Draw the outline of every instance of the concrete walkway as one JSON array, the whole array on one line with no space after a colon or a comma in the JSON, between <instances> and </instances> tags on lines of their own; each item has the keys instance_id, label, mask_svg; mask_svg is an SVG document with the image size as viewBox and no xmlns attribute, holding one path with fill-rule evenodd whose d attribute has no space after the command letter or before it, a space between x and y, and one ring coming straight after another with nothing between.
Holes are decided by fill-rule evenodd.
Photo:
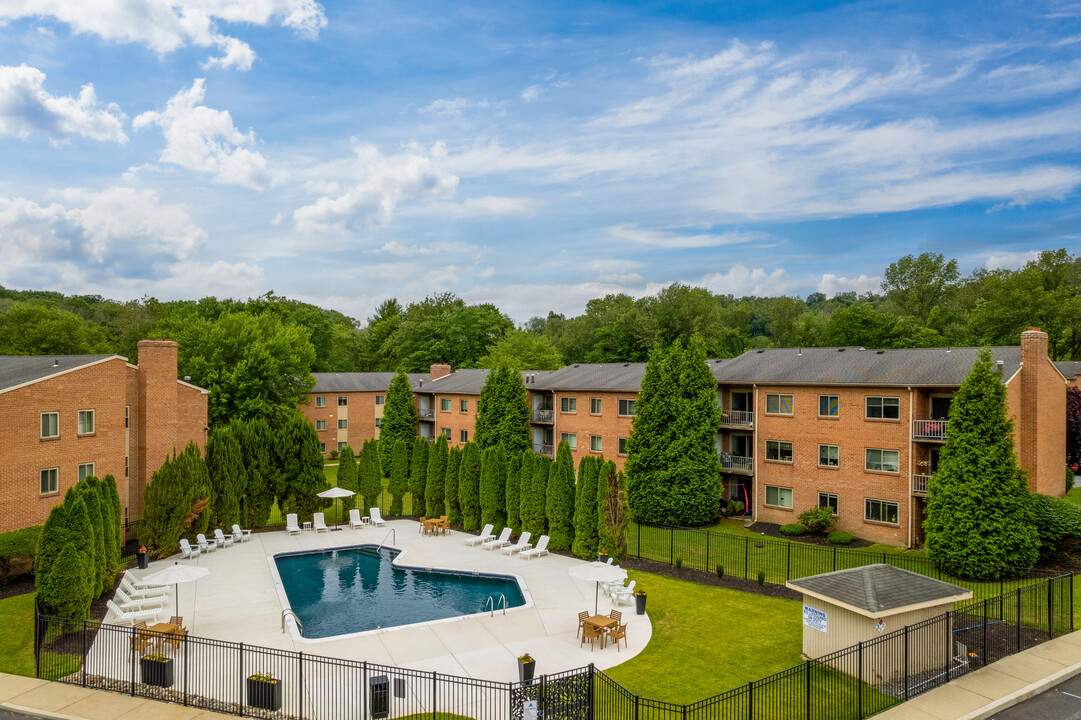
<instances>
[{"instance_id":1,"label":"concrete walkway","mask_svg":"<svg viewBox=\"0 0 1081 720\"><path fill-rule=\"evenodd\" d=\"M1081 673L1081 630L1047 642L996 662L876 716L876 720L981 720L994 717L996 713L1043 692L1068 679Z\"/></svg>"}]
</instances>

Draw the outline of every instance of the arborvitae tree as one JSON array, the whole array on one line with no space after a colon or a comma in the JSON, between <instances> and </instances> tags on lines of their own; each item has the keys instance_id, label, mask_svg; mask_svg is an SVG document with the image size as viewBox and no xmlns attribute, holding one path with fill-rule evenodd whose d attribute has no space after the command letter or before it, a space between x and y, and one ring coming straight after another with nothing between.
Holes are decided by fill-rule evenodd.
<instances>
[{"instance_id":1,"label":"arborvitae tree","mask_svg":"<svg viewBox=\"0 0 1081 720\"><path fill-rule=\"evenodd\" d=\"M946 442L941 450L938 470L928 483L927 515L924 523L928 553L942 571L961 577L975 579L994 579L1027 571L1038 559L1039 539L1034 520L1033 504L1024 471L1020 468L1014 451L1013 421L1007 414L1005 385L996 370L989 350L983 350L951 403Z\"/></svg>"},{"instance_id":2,"label":"arborvitae tree","mask_svg":"<svg viewBox=\"0 0 1081 720\"><path fill-rule=\"evenodd\" d=\"M409 459L412 448L411 444L399 438L395 443L391 464L390 477L388 485L388 490L392 498L388 515L400 517L403 513L403 497L409 490ZM384 447L390 442L384 439L380 446Z\"/></svg>"},{"instance_id":3,"label":"arborvitae tree","mask_svg":"<svg viewBox=\"0 0 1081 720\"><path fill-rule=\"evenodd\" d=\"M537 456L530 450L521 452L521 464L519 470L519 515L520 531L532 531L532 496L531 492L535 460Z\"/></svg>"},{"instance_id":4,"label":"arborvitae tree","mask_svg":"<svg viewBox=\"0 0 1081 720\"><path fill-rule=\"evenodd\" d=\"M449 523L453 525L457 525L463 523L458 498L458 486L460 467L462 456L462 448L456 447L449 450L444 489L444 500Z\"/></svg>"},{"instance_id":5,"label":"arborvitae tree","mask_svg":"<svg viewBox=\"0 0 1081 720\"><path fill-rule=\"evenodd\" d=\"M363 500L362 508L366 510L379 506L380 496L382 489L382 474L380 469L379 446L377 441L371 440L364 443L358 465L359 477L359 492Z\"/></svg>"},{"instance_id":6,"label":"arborvitae tree","mask_svg":"<svg viewBox=\"0 0 1081 720\"><path fill-rule=\"evenodd\" d=\"M247 473L244 464L243 451L231 425L223 425L214 429L207 442L206 455L206 464L211 484L211 526L229 529L235 523L242 521L241 506L242 499L247 492Z\"/></svg>"},{"instance_id":7,"label":"arborvitae tree","mask_svg":"<svg viewBox=\"0 0 1081 720\"><path fill-rule=\"evenodd\" d=\"M393 451L399 439L411 445L416 437L417 419L413 404L412 392L408 378L404 371L399 370L390 383L383 408L383 417L379 432L381 452L381 465L384 470L393 470ZM423 511L414 502L414 512L418 513Z\"/></svg>"},{"instance_id":8,"label":"arborvitae tree","mask_svg":"<svg viewBox=\"0 0 1081 720\"><path fill-rule=\"evenodd\" d=\"M671 466L678 458L671 457L669 450L675 441L674 430L680 423L679 392L678 383L682 369L683 351L678 342L667 350L657 347L652 350L645 371L636 405L636 415L632 422L632 431L627 443L627 461L625 466L628 480L628 499L631 511L638 521L653 523L671 523L670 510L670 498L673 490L670 479ZM715 476L716 467L708 471ZM713 391L715 395L716 384L714 380ZM709 446L713 447L712 435Z\"/></svg>"},{"instance_id":9,"label":"arborvitae tree","mask_svg":"<svg viewBox=\"0 0 1081 720\"><path fill-rule=\"evenodd\" d=\"M715 437L721 418L716 399L717 382L709 367L705 347L699 334L695 333L691 338L685 351L676 388L677 392L678 421L672 429L668 455L666 524L685 526L700 525L713 521L717 514L721 492Z\"/></svg>"},{"instance_id":10,"label":"arborvitae tree","mask_svg":"<svg viewBox=\"0 0 1081 720\"><path fill-rule=\"evenodd\" d=\"M440 517L446 513L444 498L449 451L447 439L444 433L440 433L429 454L425 492L425 504L428 517Z\"/></svg>"},{"instance_id":11,"label":"arborvitae tree","mask_svg":"<svg viewBox=\"0 0 1081 720\"><path fill-rule=\"evenodd\" d=\"M42 606L48 613L61 617L81 620L87 617L94 596L92 575L86 571L81 554L75 544L68 542L62 546L54 562L44 572L37 576L38 599Z\"/></svg>"},{"instance_id":12,"label":"arborvitae tree","mask_svg":"<svg viewBox=\"0 0 1081 720\"><path fill-rule=\"evenodd\" d=\"M481 451L502 443L507 453L517 453L529 447L530 420L527 393L520 372L502 365L489 372L478 401L474 437Z\"/></svg>"},{"instance_id":13,"label":"arborvitae tree","mask_svg":"<svg viewBox=\"0 0 1081 720\"><path fill-rule=\"evenodd\" d=\"M598 551L598 465L604 462L593 456L585 456L579 464L575 505L575 537L572 549L575 555L583 559L590 560L596 559Z\"/></svg>"},{"instance_id":14,"label":"arborvitae tree","mask_svg":"<svg viewBox=\"0 0 1081 720\"><path fill-rule=\"evenodd\" d=\"M471 532L480 529L479 483L481 467L481 455L478 445L474 442L470 442L465 445L459 471L458 500L463 519L464 530Z\"/></svg>"},{"instance_id":15,"label":"arborvitae tree","mask_svg":"<svg viewBox=\"0 0 1081 720\"><path fill-rule=\"evenodd\" d=\"M337 473L337 486L343 489L351 490L355 493L359 493L360 486L359 481L359 471L355 456L351 446L346 445L342 450L339 456L339 463ZM356 507L357 497L355 495L341 499L343 515L347 515L349 511Z\"/></svg>"},{"instance_id":16,"label":"arborvitae tree","mask_svg":"<svg viewBox=\"0 0 1081 720\"><path fill-rule=\"evenodd\" d=\"M429 450L428 440L422 437L416 437L410 464L410 475L409 486L411 497L412 511L414 515L421 516L426 510L425 495L425 488L427 480L427 469Z\"/></svg>"},{"instance_id":17,"label":"arborvitae tree","mask_svg":"<svg viewBox=\"0 0 1081 720\"><path fill-rule=\"evenodd\" d=\"M95 486L97 482L96 478L86 478L79 482L76 488L85 503L89 520L91 534L86 537L91 550L90 568L91 572L91 591L94 598L99 597L104 590L107 571L107 563L106 542L104 536L104 529L105 525L101 507L102 499Z\"/></svg>"},{"instance_id":18,"label":"arborvitae tree","mask_svg":"<svg viewBox=\"0 0 1081 720\"><path fill-rule=\"evenodd\" d=\"M324 471L324 464L318 437L313 424L297 410L287 421L279 438L281 450L279 454L283 461L284 486L282 491L284 502L279 498L279 506L284 513L296 512L301 520L310 518L315 512L328 507L331 503L317 495L329 488Z\"/></svg>"},{"instance_id":19,"label":"arborvitae tree","mask_svg":"<svg viewBox=\"0 0 1081 720\"><path fill-rule=\"evenodd\" d=\"M112 548L113 554L110 560L110 569L114 575L119 569L124 543L123 518L123 511L115 479L112 474L106 474L102 484L103 492L110 507L112 520L111 533L113 537Z\"/></svg>"},{"instance_id":20,"label":"arborvitae tree","mask_svg":"<svg viewBox=\"0 0 1081 720\"><path fill-rule=\"evenodd\" d=\"M68 514L71 504L62 503L52 508L39 534L37 550L34 556L34 573L36 585L40 592L47 572L55 563L60 553L66 544L78 542L85 546L85 538L79 539L75 537L69 525ZM71 494L74 490L69 489L67 494Z\"/></svg>"},{"instance_id":21,"label":"arborvitae tree","mask_svg":"<svg viewBox=\"0 0 1081 720\"><path fill-rule=\"evenodd\" d=\"M187 526L192 534L205 533L209 525L211 512L209 506L211 495L211 486L209 474L202 451L194 442L189 442L182 452L175 455L174 461L177 466L177 475L190 485L190 502L189 511L197 506L202 508L190 522ZM144 519L146 514L144 500Z\"/></svg>"},{"instance_id":22,"label":"arborvitae tree","mask_svg":"<svg viewBox=\"0 0 1081 720\"><path fill-rule=\"evenodd\" d=\"M569 444L563 440L558 447L556 460L547 490L546 503L546 513L549 525L549 549L555 551L571 549L575 536L574 520L575 502L575 474L574 463Z\"/></svg>"},{"instance_id":23,"label":"arborvitae tree","mask_svg":"<svg viewBox=\"0 0 1081 720\"><path fill-rule=\"evenodd\" d=\"M484 450L482 454L481 471L479 490L479 498L481 514L480 521L482 525L492 524L494 532L500 532L508 524L505 513L506 505L506 469L505 456L502 446L497 445Z\"/></svg>"},{"instance_id":24,"label":"arborvitae tree","mask_svg":"<svg viewBox=\"0 0 1081 720\"><path fill-rule=\"evenodd\" d=\"M114 509L105 482L92 477L87 480L98 496L102 522L101 528L104 547L104 582L103 589L111 588L115 577L116 565L113 558L119 558L118 538L115 530L119 524L114 514Z\"/></svg>"},{"instance_id":25,"label":"arborvitae tree","mask_svg":"<svg viewBox=\"0 0 1081 720\"><path fill-rule=\"evenodd\" d=\"M535 538L548 533L548 521L546 512L547 494L547 489L553 466L552 459L545 455L538 455L534 463L534 468L530 491L530 528Z\"/></svg>"},{"instance_id":26,"label":"arborvitae tree","mask_svg":"<svg viewBox=\"0 0 1081 720\"><path fill-rule=\"evenodd\" d=\"M614 461L600 464L598 479L598 545L618 562L623 560L627 547L625 534L628 522L626 511L626 494L624 488L624 474L617 471Z\"/></svg>"},{"instance_id":27,"label":"arborvitae tree","mask_svg":"<svg viewBox=\"0 0 1081 720\"><path fill-rule=\"evenodd\" d=\"M275 448L276 442L270 426L265 419L257 418L247 421L234 420L231 424L234 433L240 444L246 471L247 488L241 499L241 525L246 528L266 526L277 493L278 473L275 461Z\"/></svg>"},{"instance_id":28,"label":"arborvitae tree","mask_svg":"<svg viewBox=\"0 0 1081 720\"><path fill-rule=\"evenodd\" d=\"M505 508L508 526L512 528L513 534L518 535L522 528L520 509L521 509L520 486L522 453L510 453L507 460L507 467L505 497Z\"/></svg>"},{"instance_id":29,"label":"arborvitae tree","mask_svg":"<svg viewBox=\"0 0 1081 720\"><path fill-rule=\"evenodd\" d=\"M194 529L193 524L205 511L199 512L208 502L208 494L204 494L209 483L209 475L198 448L194 443L190 443L181 454L174 453L153 475L144 492L144 512L138 531L138 540L155 557L159 558L167 556L177 551L179 538L187 531L194 533L203 531Z\"/></svg>"}]
</instances>

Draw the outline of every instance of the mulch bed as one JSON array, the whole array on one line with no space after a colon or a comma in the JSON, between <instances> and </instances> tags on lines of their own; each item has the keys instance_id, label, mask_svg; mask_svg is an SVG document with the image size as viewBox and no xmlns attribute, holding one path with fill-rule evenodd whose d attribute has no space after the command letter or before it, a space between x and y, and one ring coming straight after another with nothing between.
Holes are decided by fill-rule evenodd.
<instances>
[{"instance_id":1,"label":"mulch bed","mask_svg":"<svg viewBox=\"0 0 1081 720\"><path fill-rule=\"evenodd\" d=\"M829 542L826 536L805 535L801 536L787 536L780 532L780 525L771 523L757 522L748 527L749 530L763 534L768 537L821 546L834 547L845 549L868 547L875 543L861 538L856 538L850 543L846 545L837 545Z\"/></svg>"},{"instance_id":2,"label":"mulch bed","mask_svg":"<svg viewBox=\"0 0 1081 720\"><path fill-rule=\"evenodd\" d=\"M32 576L23 578L0 586L0 599L3 599L32 592L35 590L35 584Z\"/></svg>"},{"instance_id":3,"label":"mulch bed","mask_svg":"<svg viewBox=\"0 0 1081 720\"><path fill-rule=\"evenodd\" d=\"M622 568L647 572L665 577L755 594L778 598L796 600L802 599L802 594L781 585L766 583L761 585L755 580L747 580L727 575L718 578L716 574L687 568L677 568L666 563L626 557L621 564Z\"/></svg>"}]
</instances>

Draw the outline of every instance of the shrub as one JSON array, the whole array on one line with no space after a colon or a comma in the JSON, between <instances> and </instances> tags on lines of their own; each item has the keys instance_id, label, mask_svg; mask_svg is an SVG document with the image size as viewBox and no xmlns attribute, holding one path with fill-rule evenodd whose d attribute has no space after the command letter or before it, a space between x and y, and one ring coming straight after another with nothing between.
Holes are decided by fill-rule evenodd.
<instances>
[{"instance_id":1,"label":"shrub","mask_svg":"<svg viewBox=\"0 0 1081 720\"><path fill-rule=\"evenodd\" d=\"M848 545L854 540L854 536L848 532L840 531L834 531L827 536L830 543L841 545Z\"/></svg>"},{"instance_id":2,"label":"shrub","mask_svg":"<svg viewBox=\"0 0 1081 720\"><path fill-rule=\"evenodd\" d=\"M716 567L716 573L718 578L723 578L724 574L724 566L720 564L719 563Z\"/></svg>"},{"instance_id":3,"label":"shrub","mask_svg":"<svg viewBox=\"0 0 1081 720\"><path fill-rule=\"evenodd\" d=\"M745 505L743 502L736 500L729 500L727 504L727 515L730 517L734 517L739 515L744 511Z\"/></svg>"},{"instance_id":4,"label":"shrub","mask_svg":"<svg viewBox=\"0 0 1081 720\"><path fill-rule=\"evenodd\" d=\"M764 587L766 575L764 571L759 571L758 573L757 580L759 585Z\"/></svg>"},{"instance_id":5,"label":"shrub","mask_svg":"<svg viewBox=\"0 0 1081 720\"><path fill-rule=\"evenodd\" d=\"M1074 484L1074 474L1072 468L1067 464L1065 468L1066 473L1065 478L1065 488L1067 493L1073 488Z\"/></svg>"},{"instance_id":6,"label":"shrub","mask_svg":"<svg viewBox=\"0 0 1081 720\"><path fill-rule=\"evenodd\" d=\"M337 460L339 457L339 452L336 450L331 450L329 455L331 460Z\"/></svg>"},{"instance_id":7,"label":"shrub","mask_svg":"<svg viewBox=\"0 0 1081 720\"><path fill-rule=\"evenodd\" d=\"M804 526L798 523L782 525L780 528L781 533L787 536L800 536L805 534L806 530Z\"/></svg>"},{"instance_id":8,"label":"shrub","mask_svg":"<svg viewBox=\"0 0 1081 720\"><path fill-rule=\"evenodd\" d=\"M682 566L683 560L681 556L676 556L675 561L675 567L677 570L682 568Z\"/></svg>"},{"instance_id":9,"label":"shrub","mask_svg":"<svg viewBox=\"0 0 1081 720\"><path fill-rule=\"evenodd\" d=\"M1055 554L1065 541L1081 539L1081 507L1063 499L1040 494L1032 494L1035 523L1038 531L1041 557L1045 559Z\"/></svg>"},{"instance_id":10,"label":"shrub","mask_svg":"<svg viewBox=\"0 0 1081 720\"><path fill-rule=\"evenodd\" d=\"M41 531L41 526L34 526L10 532L0 533L0 585L6 584L9 580L33 573L33 564L37 549L38 538Z\"/></svg>"},{"instance_id":11,"label":"shrub","mask_svg":"<svg viewBox=\"0 0 1081 720\"><path fill-rule=\"evenodd\" d=\"M807 532L816 535L827 534L833 525L834 521L831 507L820 507L812 508L800 514L798 517L799 522L806 528Z\"/></svg>"}]
</instances>

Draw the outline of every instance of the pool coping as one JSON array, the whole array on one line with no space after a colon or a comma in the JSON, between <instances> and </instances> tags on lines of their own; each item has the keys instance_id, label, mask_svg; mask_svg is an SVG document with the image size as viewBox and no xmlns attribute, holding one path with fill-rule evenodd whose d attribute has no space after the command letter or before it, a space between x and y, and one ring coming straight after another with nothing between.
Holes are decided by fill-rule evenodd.
<instances>
[{"instance_id":1,"label":"pool coping","mask_svg":"<svg viewBox=\"0 0 1081 720\"><path fill-rule=\"evenodd\" d=\"M483 616L487 609L481 612L423 621L350 633L346 633L318 638L307 638L300 633L295 616L277 568L276 558L299 555L308 555L335 550L345 550L357 548L383 548L398 551L391 561L392 568L434 573L509 579L515 581L525 601L522 605L504 609L503 614L534 608L533 598L522 576L515 573L486 572L430 566L407 565L398 561L410 552L390 544L360 543L314 549L282 552L266 555L276 593L284 613L287 609L294 615L285 617L285 623L294 642L315 644L367 636L454 622Z\"/></svg>"}]
</instances>

